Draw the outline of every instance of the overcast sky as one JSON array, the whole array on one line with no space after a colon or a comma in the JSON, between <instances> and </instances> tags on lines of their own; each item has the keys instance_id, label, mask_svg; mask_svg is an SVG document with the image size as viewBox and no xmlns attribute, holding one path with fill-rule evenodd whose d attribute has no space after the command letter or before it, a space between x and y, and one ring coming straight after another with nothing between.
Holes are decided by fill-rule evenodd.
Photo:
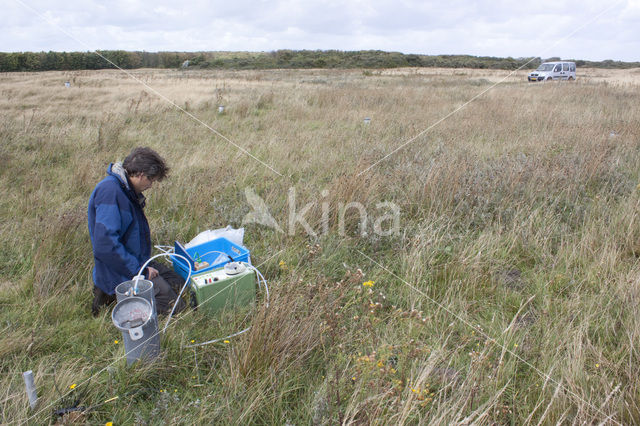
<instances>
[{"instance_id":1,"label":"overcast sky","mask_svg":"<svg viewBox=\"0 0 640 426\"><path fill-rule=\"evenodd\" d=\"M505 57L559 57L570 59L640 61L640 0L599 1L587 0L522 1L488 0L469 1L397 0L347 0L331 1L309 0L194 0L183 2L162 0L0 0L0 51L85 51L99 49L112 49L157 51L271 51L280 49L363 50L373 49L423 54L462 54Z\"/></svg>"}]
</instances>

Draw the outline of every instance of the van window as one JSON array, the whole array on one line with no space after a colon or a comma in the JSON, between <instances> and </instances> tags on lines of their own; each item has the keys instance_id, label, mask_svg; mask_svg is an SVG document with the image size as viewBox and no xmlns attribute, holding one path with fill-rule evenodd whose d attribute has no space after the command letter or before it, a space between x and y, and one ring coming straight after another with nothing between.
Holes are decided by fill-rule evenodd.
<instances>
[{"instance_id":1,"label":"van window","mask_svg":"<svg viewBox=\"0 0 640 426\"><path fill-rule=\"evenodd\" d=\"M570 66L570 70L571 72L575 72L576 70L576 68L575 63L571 63Z\"/></svg>"},{"instance_id":2,"label":"van window","mask_svg":"<svg viewBox=\"0 0 640 426\"><path fill-rule=\"evenodd\" d=\"M563 71L569 71L569 64L567 63L563 63Z\"/></svg>"},{"instance_id":3,"label":"van window","mask_svg":"<svg viewBox=\"0 0 640 426\"><path fill-rule=\"evenodd\" d=\"M558 72L561 71L562 67L562 65L561 64L557 64L554 69L554 72Z\"/></svg>"}]
</instances>

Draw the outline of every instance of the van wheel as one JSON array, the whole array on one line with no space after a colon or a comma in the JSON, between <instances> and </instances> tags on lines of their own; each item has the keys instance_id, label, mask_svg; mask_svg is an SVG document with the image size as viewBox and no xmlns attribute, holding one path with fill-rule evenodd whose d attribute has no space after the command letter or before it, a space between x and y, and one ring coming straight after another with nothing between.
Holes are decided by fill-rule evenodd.
<instances>
[{"instance_id":1,"label":"van wheel","mask_svg":"<svg viewBox=\"0 0 640 426\"><path fill-rule=\"evenodd\" d=\"M553 81L553 78L551 77L549 77L545 80L548 81Z\"/></svg>"},{"instance_id":2,"label":"van wheel","mask_svg":"<svg viewBox=\"0 0 640 426\"><path fill-rule=\"evenodd\" d=\"M571 76L569 76L568 79L568 81L572 81L575 79Z\"/></svg>"}]
</instances>

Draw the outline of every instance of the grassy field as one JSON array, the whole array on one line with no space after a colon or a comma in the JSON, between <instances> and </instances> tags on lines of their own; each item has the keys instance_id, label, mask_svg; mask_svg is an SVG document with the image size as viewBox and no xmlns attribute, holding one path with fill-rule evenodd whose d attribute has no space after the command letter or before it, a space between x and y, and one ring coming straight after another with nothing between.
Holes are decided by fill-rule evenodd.
<instances>
[{"instance_id":1,"label":"grassy field","mask_svg":"<svg viewBox=\"0 0 640 426\"><path fill-rule=\"evenodd\" d=\"M527 83L525 72L431 69L379 71L133 71L137 81L117 71L0 74L0 233L3 244L0 261L0 423L177 424L628 424L640 422L640 261L639 175L640 161L640 70L580 70L576 83ZM126 366L120 332L111 324L110 311L95 319L90 315L92 254L86 223L86 206L90 193L110 162L122 160L132 147L150 146L166 157L172 168L169 179L150 189L147 210L154 245L189 240L202 230L240 224L252 209L246 194L253 193L263 200L282 232L256 223L245 223L245 245L270 284L270 308L264 308L262 291L256 308L217 318L190 311L175 317L162 339L163 357L153 364ZM36 410L30 410L21 373L28 369L34 373L40 399ZM251 331L225 342L193 349L185 346L233 333L250 324ZM90 407L58 418L52 411L76 406ZM391 204L397 208L398 229L387 215ZM356 202L369 217L364 225L359 214ZM309 229L294 219L301 214ZM180 108L155 95L154 89ZM218 136L192 116L224 136Z\"/></svg>"}]
</instances>

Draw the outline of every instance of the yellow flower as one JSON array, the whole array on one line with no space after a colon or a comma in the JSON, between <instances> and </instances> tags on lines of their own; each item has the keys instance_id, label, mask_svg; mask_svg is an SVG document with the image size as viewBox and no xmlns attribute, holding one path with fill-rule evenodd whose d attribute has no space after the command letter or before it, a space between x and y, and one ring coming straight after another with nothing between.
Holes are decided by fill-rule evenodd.
<instances>
[{"instance_id":1,"label":"yellow flower","mask_svg":"<svg viewBox=\"0 0 640 426\"><path fill-rule=\"evenodd\" d=\"M365 287L371 287L373 286L375 282L370 280L371 281L367 281L362 284Z\"/></svg>"},{"instance_id":2,"label":"yellow flower","mask_svg":"<svg viewBox=\"0 0 640 426\"><path fill-rule=\"evenodd\" d=\"M106 426L113 426L113 422L109 421L110 422L106 422L105 425Z\"/></svg>"},{"instance_id":3,"label":"yellow flower","mask_svg":"<svg viewBox=\"0 0 640 426\"><path fill-rule=\"evenodd\" d=\"M114 339L114 344L118 344L119 342L120 341L116 339L115 341Z\"/></svg>"},{"instance_id":4,"label":"yellow flower","mask_svg":"<svg viewBox=\"0 0 640 426\"><path fill-rule=\"evenodd\" d=\"M192 338L190 342L192 343L195 343L195 340L193 339Z\"/></svg>"},{"instance_id":5,"label":"yellow flower","mask_svg":"<svg viewBox=\"0 0 640 426\"><path fill-rule=\"evenodd\" d=\"M229 344L231 342L229 340L225 340L223 341L225 344Z\"/></svg>"},{"instance_id":6,"label":"yellow flower","mask_svg":"<svg viewBox=\"0 0 640 426\"><path fill-rule=\"evenodd\" d=\"M517 348L518 346L518 344L514 344L514 348Z\"/></svg>"},{"instance_id":7,"label":"yellow flower","mask_svg":"<svg viewBox=\"0 0 640 426\"><path fill-rule=\"evenodd\" d=\"M597 368L601 367L600 366L599 362L598 364L597 362L595 366L597 367L595 368Z\"/></svg>"},{"instance_id":8,"label":"yellow flower","mask_svg":"<svg viewBox=\"0 0 640 426\"><path fill-rule=\"evenodd\" d=\"M75 383L71 385L68 387L73 390L77 385Z\"/></svg>"},{"instance_id":9,"label":"yellow flower","mask_svg":"<svg viewBox=\"0 0 640 426\"><path fill-rule=\"evenodd\" d=\"M284 260L280 260L279 262L279 266L282 271L286 271L288 268L288 266Z\"/></svg>"}]
</instances>

